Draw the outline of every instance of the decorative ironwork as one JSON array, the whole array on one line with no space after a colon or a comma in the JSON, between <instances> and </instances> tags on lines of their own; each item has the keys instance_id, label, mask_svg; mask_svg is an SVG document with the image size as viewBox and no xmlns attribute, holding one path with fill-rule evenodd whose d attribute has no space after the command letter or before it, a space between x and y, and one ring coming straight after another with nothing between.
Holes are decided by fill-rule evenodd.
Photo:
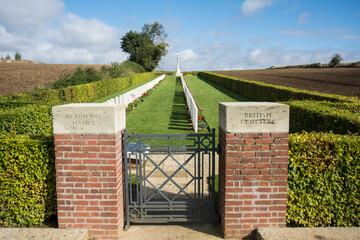
<instances>
[{"instance_id":1,"label":"decorative ironwork","mask_svg":"<svg viewBox=\"0 0 360 240\"><path fill-rule=\"evenodd\" d=\"M132 222L183 222L208 220L215 217L214 203L215 181L215 154L217 150L215 146L215 128L211 133L173 134L128 134L125 129L124 134L125 183L126 197L126 228Z\"/></svg>"}]
</instances>

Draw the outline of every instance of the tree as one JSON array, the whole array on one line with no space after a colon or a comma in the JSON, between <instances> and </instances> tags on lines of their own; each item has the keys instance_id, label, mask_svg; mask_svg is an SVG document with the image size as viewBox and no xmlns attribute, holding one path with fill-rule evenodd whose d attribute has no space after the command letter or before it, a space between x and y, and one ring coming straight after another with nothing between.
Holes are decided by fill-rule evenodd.
<instances>
[{"instance_id":1,"label":"tree","mask_svg":"<svg viewBox=\"0 0 360 240\"><path fill-rule=\"evenodd\" d=\"M329 61L329 66L332 67L336 67L343 59L339 54L335 54L332 58L330 62Z\"/></svg>"},{"instance_id":2,"label":"tree","mask_svg":"<svg viewBox=\"0 0 360 240\"><path fill-rule=\"evenodd\" d=\"M11 60L11 58L9 54L8 53L5 59L10 60Z\"/></svg>"},{"instance_id":3,"label":"tree","mask_svg":"<svg viewBox=\"0 0 360 240\"><path fill-rule=\"evenodd\" d=\"M21 54L18 52L16 52L15 56L15 60L21 60Z\"/></svg>"},{"instance_id":4,"label":"tree","mask_svg":"<svg viewBox=\"0 0 360 240\"><path fill-rule=\"evenodd\" d=\"M137 63L141 65L148 71L155 69L158 65L162 57L166 56L167 52L167 48L169 44L165 42L167 35L163 26L158 22L151 24L145 24L142 29L142 32L130 31L121 38L121 47L123 51L130 54L129 60Z\"/></svg>"}]
</instances>

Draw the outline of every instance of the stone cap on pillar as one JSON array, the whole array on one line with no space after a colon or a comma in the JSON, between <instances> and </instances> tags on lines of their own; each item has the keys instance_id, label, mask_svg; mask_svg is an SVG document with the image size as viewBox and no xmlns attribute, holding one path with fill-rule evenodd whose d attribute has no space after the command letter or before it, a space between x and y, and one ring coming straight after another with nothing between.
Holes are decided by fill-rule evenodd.
<instances>
[{"instance_id":1,"label":"stone cap on pillar","mask_svg":"<svg viewBox=\"0 0 360 240\"><path fill-rule=\"evenodd\" d=\"M271 102L224 102L219 104L219 127L226 132L239 133L289 133L289 105Z\"/></svg>"},{"instance_id":2,"label":"stone cap on pillar","mask_svg":"<svg viewBox=\"0 0 360 240\"><path fill-rule=\"evenodd\" d=\"M53 118L53 128L54 134L97 134L95 135L104 134L115 134L126 127L126 104L105 103L74 103L65 105L55 106L52 108Z\"/></svg>"}]
</instances>

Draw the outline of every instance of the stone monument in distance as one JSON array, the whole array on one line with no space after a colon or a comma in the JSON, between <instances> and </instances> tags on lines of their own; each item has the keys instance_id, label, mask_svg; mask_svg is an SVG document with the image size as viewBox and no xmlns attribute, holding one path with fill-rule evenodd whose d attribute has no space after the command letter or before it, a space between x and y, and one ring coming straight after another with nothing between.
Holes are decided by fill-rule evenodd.
<instances>
[{"instance_id":1,"label":"stone monument in distance","mask_svg":"<svg viewBox=\"0 0 360 240\"><path fill-rule=\"evenodd\" d=\"M176 71L175 76L180 76L181 74L179 66L179 55L177 55L177 67Z\"/></svg>"}]
</instances>

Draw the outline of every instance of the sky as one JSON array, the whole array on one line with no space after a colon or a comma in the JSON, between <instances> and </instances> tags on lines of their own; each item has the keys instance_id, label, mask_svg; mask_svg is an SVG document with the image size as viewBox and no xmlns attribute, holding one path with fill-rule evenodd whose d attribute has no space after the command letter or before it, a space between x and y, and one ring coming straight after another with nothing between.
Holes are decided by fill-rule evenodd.
<instances>
[{"instance_id":1,"label":"sky","mask_svg":"<svg viewBox=\"0 0 360 240\"><path fill-rule=\"evenodd\" d=\"M213 70L261 69L269 67L321 62L327 64L335 53L341 54L344 62L360 61L360 0L190 0L56 0L0 0L0 57L9 54L13 59L16 52L20 53L23 59L46 63L106 64L125 61L129 56L120 49L120 38L131 30L140 31L144 24L160 21L168 35L166 40L169 44L168 53L161 61L157 70L176 71L176 55L180 54L180 71Z\"/></svg>"}]
</instances>

